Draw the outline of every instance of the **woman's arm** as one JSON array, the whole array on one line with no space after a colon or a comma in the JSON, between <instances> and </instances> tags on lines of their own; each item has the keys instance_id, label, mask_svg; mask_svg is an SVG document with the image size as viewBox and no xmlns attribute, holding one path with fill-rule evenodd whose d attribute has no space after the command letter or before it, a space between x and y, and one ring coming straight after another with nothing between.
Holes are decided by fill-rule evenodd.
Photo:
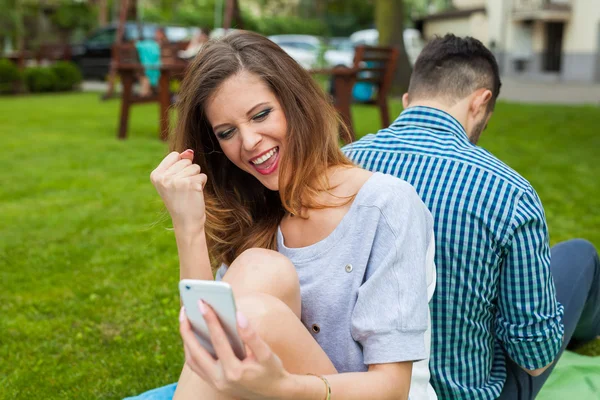
<instances>
[{"instance_id":1,"label":"woman's arm","mask_svg":"<svg viewBox=\"0 0 600 400\"><path fill-rule=\"evenodd\" d=\"M213 279L206 240L205 225L206 217L203 190L207 178L205 174L201 173L199 165L193 163L194 152L190 149L181 153L173 152L166 156L156 169L151 173L151 180L161 197L171 217L175 233L180 263L180 278L211 280Z\"/></svg>"},{"instance_id":2,"label":"woman's arm","mask_svg":"<svg viewBox=\"0 0 600 400\"><path fill-rule=\"evenodd\" d=\"M234 353L216 314L210 307L201 307L217 357L213 358L200 344L193 333L183 307L180 313L180 332L183 339L187 364L201 379L223 395L236 398L253 399L290 399L323 400L327 398L326 386L322 379L315 376L290 374L285 370L281 361L271 348L258 334L248 322L246 318L238 312L238 333L249 351L245 360L239 360ZM412 361L370 365L368 372L329 375L325 377L331 385L332 397L338 399L406 399L410 388L412 368Z\"/></svg>"},{"instance_id":3,"label":"woman's arm","mask_svg":"<svg viewBox=\"0 0 600 400\"><path fill-rule=\"evenodd\" d=\"M412 362L396 363L369 365L369 372L351 373L345 373L334 375L325 376L331 387L331 398L340 399L408 399L412 369ZM281 399L316 400L326 400L326 387L323 381L318 377L307 375L293 375L290 380L289 387L282 387Z\"/></svg>"},{"instance_id":4,"label":"woman's arm","mask_svg":"<svg viewBox=\"0 0 600 400\"><path fill-rule=\"evenodd\" d=\"M206 239L206 235L204 223L205 218L196 223L186 224L173 221L180 263L180 279L189 279L212 280L214 279L211 268ZM182 159L188 159L193 162L193 152L185 152L180 155ZM190 190L194 190L193 186ZM202 191L200 194L203 197Z\"/></svg>"},{"instance_id":5,"label":"woman's arm","mask_svg":"<svg viewBox=\"0 0 600 400\"><path fill-rule=\"evenodd\" d=\"M175 233L180 264L180 279L189 279L212 280L214 279L211 268L208 251L204 226L200 226L196 231L187 231L183 229L179 229L175 228Z\"/></svg>"}]
</instances>

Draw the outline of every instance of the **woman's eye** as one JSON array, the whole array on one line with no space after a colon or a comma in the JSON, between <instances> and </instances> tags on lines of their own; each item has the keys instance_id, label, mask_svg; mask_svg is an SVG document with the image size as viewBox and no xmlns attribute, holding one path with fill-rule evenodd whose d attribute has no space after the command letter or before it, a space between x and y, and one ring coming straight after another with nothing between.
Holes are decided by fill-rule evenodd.
<instances>
[{"instance_id":1,"label":"woman's eye","mask_svg":"<svg viewBox=\"0 0 600 400\"><path fill-rule=\"evenodd\" d=\"M259 122L265 120L272 110L273 109L267 109L255 115L252 119L253 121L257 121Z\"/></svg>"},{"instance_id":2,"label":"woman's eye","mask_svg":"<svg viewBox=\"0 0 600 400\"><path fill-rule=\"evenodd\" d=\"M234 129L230 129L225 131L217 133L216 136L221 140L225 140L231 137L232 133L233 133Z\"/></svg>"}]
</instances>

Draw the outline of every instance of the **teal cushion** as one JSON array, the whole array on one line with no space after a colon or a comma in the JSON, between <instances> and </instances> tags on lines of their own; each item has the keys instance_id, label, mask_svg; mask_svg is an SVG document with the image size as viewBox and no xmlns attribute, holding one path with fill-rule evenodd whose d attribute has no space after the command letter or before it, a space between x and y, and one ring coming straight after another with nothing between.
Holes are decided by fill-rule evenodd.
<instances>
[{"instance_id":1,"label":"teal cushion","mask_svg":"<svg viewBox=\"0 0 600 400\"><path fill-rule=\"evenodd\" d=\"M152 86L157 86L159 81L160 73L159 66L160 68L160 57L161 53L159 44L153 40L144 40L136 42L136 47L140 63L145 67L145 74L148 78Z\"/></svg>"}]
</instances>

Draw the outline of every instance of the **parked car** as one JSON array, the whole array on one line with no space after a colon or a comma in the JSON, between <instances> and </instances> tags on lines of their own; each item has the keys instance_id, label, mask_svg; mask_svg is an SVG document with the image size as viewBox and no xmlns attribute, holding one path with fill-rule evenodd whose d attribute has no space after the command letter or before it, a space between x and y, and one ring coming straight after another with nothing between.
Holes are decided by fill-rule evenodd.
<instances>
[{"instance_id":1,"label":"parked car","mask_svg":"<svg viewBox=\"0 0 600 400\"><path fill-rule=\"evenodd\" d=\"M80 69L85 79L103 79L108 75L111 58L111 50L116 38L117 27L115 23L98 29L88 36L83 43L74 45L71 50L73 59ZM154 38L155 32L159 25L151 24L141 24L140 28L136 22L126 22L124 29L123 41L134 41L140 39L140 29L142 39L149 39ZM169 41L173 42L189 40L193 34L193 28L189 28L176 26L164 26L165 33Z\"/></svg>"},{"instance_id":2,"label":"parked car","mask_svg":"<svg viewBox=\"0 0 600 400\"><path fill-rule=\"evenodd\" d=\"M309 35L273 35L268 37L272 41L277 44L302 66L307 69L318 67L319 55L323 46L321 41L318 37Z\"/></svg>"},{"instance_id":3,"label":"parked car","mask_svg":"<svg viewBox=\"0 0 600 400\"><path fill-rule=\"evenodd\" d=\"M327 67L333 67L342 65L349 67L353 66L354 50L354 45L349 38L341 37L334 37L329 40L328 45L328 50L325 51L324 56L325 63Z\"/></svg>"},{"instance_id":4,"label":"parked car","mask_svg":"<svg viewBox=\"0 0 600 400\"><path fill-rule=\"evenodd\" d=\"M349 38L351 42L355 45L369 45L373 46L378 44L379 33L378 33L377 29L366 29L355 32L351 34Z\"/></svg>"},{"instance_id":5,"label":"parked car","mask_svg":"<svg viewBox=\"0 0 600 400\"><path fill-rule=\"evenodd\" d=\"M354 47L361 45L376 46L378 43L379 35L377 29L368 29L355 32L348 38L333 38L330 42L330 50L326 51L324 57L327 65L331 67L342 65L349 67L353 66L354 52ZM419 31L412 29L406 29L404 32L404 44L410 61L413 66L423 46L423 43Z\"/></svg>"},{"instance_id":6,"label":"parked car","mask_svg":"<svg viewBox=\"0 0 600 400\"><path fill-rule=\"evenodd\" d=\"M404 45L411 65L413 65L424 46L420 32L415 29L405 29L403 33ZM363 44L366 45L377 45L379 40L379 34L377 29L367 29L365 30L357 31L350 36L350 39L355 46Z\"/></svg>"},{"instance_id":7,"label":"parked car","mask_svg":"<svg viewBox=\"0 0 600 400\"><path fill-rule=\"evenodd\" d=\"M234 33L237 29L233 28L226 29L222 28L216 28L212 30L211 29L209 36L210 39L217 39L222 37L230 33Z\"/></svg>"}]
</instances>

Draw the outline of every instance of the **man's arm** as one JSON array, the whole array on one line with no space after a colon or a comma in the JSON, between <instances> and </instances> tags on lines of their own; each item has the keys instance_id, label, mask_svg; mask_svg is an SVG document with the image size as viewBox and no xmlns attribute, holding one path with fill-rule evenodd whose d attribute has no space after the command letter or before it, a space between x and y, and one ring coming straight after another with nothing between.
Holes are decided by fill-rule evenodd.
<instances>
[{"instance_id":1,"label":"man's arm","mask_svg":"<svg viewBox=\"0 0 600 400\"><path fill-rule=\"evenodd\" d=\"M539 376L553 363L561 347L564 328L561 321L564 308L556 300L554 282L550 268L550 258L549 237L543 209L537 194L531 189L523 193L515 207L507 240L504 247L505 255L500 277L496 331L497 337L501 340L508 355L531 376Z\"/></svg>"},{"instance_id":2,"label":"man's arm","mask_svg":"<svg viewBox=\"0 0 600 400\"><path fill-rule=\"evenodd\" d=\"M542 374L552 365L554 361L544 367L538 369L532 370L528 370L527 368L523 368L528 374L534 377L540 376Z\"/></svg>"}]
</instances>

